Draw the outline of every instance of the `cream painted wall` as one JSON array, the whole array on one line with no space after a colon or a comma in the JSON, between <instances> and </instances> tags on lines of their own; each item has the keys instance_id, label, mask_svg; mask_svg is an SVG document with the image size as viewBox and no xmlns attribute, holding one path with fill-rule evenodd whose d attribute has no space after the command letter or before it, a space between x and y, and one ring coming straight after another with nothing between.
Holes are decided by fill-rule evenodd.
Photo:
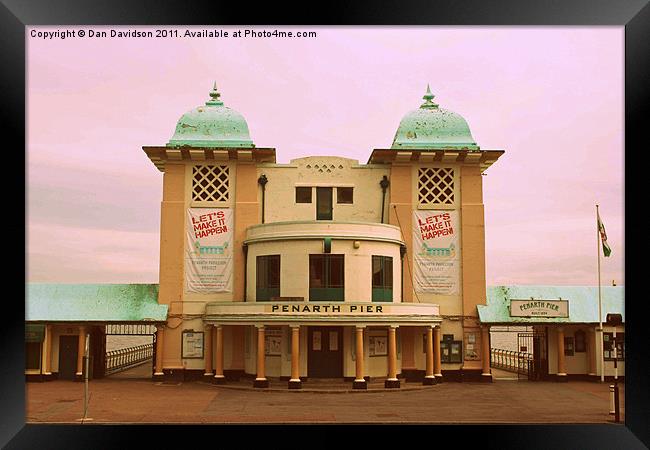
<instances>
[{"instance_id":1,"label":"cream painted wall","mask_svg":"<svg viewBox=\"0 0 650 450\"><path fill-rule=\"evenodd\" d=\"M266 191L265 222L316 220L316 190L312 188L312 204L296 204L295 199L295 187L336 187L353 187L353 204L336 204L336 189L333 189L333 221L353 221L380 222L381 214L382 191L379 184L384 175L389 176L389 167L381 165L359 165L358 160L328 156L312 156L291 160L289 165L271 164L262 164L258 166L258 175L265 174L268 179ZM385 222L388 222L387 216L388 192L386 198Z\"/></svg>"},{"instance_id":2,"label":"cream painted wall","mask_svg":"<svg viewBox=\"0 0 650 450\"><path fill-rule=\"evenodd\" d=\"M304 297L307 302L309 298L309 254L323 254L323 240L284 240L280 241L250 243L248 253L247 278L247 301L256 301L256 257L264 255L281 255L280 295L287 297ZM392 243L360 240L360 248L354 249L352 240L337 240L335 235L332 242L332 254L344 254L345 288L344 293L345 301L371 302L371 284L372 278L371 265L372 255L378 255L389 256L393 258L393 302L400 302L401 281L400 276L400 260L399 245Z\"/></svg>"}]
</instances>

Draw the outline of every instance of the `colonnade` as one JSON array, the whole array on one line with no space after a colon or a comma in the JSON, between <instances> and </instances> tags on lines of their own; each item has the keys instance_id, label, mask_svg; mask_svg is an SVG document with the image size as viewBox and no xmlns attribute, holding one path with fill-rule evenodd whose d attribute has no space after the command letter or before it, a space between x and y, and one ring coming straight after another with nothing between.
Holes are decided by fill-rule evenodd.
<instances>
[{"instance_id":1,"label":"colonnade","mask_svg":"<svg viewBox=\"0 0 650 450\"><path fill-rule=\"evenodd\" d=\"M224 368L224 340L223 325L210 325L205 326L205 359L204 376L211 377L216 384L225 383ZM426 368L423 384L435 384L442 376L441 365L440 324L426 326ZM356 325L355 330L355 377L353 383L354 389L367 389L364 362L364 335L365 325ZM288 383L289 389L299 389L303 386L300 377L300 325L291 325L291 376ZM400 388L400 382L397 376L397 344L396 340L397 324L388 327L388 367L385 388ZM258 340L256 374L254 386L262 388L269 386L265 373L265 326L256 324ZM564 381L567 377L564 348L564 327L556 327L557 378ZM53 325L46 324L43 353L43 375L52 375L52 357ZM595 330L589 329L587 336L587 344L588 374L594 376L597 371L597 342ZM156 352L154 376L163 376L164 325L156 325ZM483 326L481 330L482 376L491 376L490 364L489 327ZM86 326L79 326L77 359L76 364L76 375L79 379L83 373L83 360L87 330Z\"/></svg>"},{"instance_id":2,"label":"colonnade","mask_svg":"<svg viewBox=\"0 0 650 450\"><path fill-rule=\"evenodd\" d=\"M222 384L225 380L223 369L224 365L223 336L223 325L205 325L205 365L204 376L213 378L215 383ZM423 383L427 385L436 383L436 378L441 378L440 332L440 325L431 325L425 327L427 331L426 360L426 371ZM355 330L355 377L353 383L353 389L367 389L367 381L365 376L364 357L364 335L365 325L356 325ZM300 325L291 325L291 376L288 382L288 389L299 389L303 386L300 377ZM397 325L390 325L388 329L388 368L385 388L400 388L400 382L397 376L397 342L396 337ZM265 371L265 328L263 324L256 325L257 333L257 350L256 373L253 387L266 388L269 384ZM157 328L155 375L163 375L162 364L163 326Z\"/></svg>"},{"instance_id":3,"label":"colonnade","mask_svg":"<svg viewBox=\"0 0 650 450\"><path fill-rule=\"evenodd\" d=\"M205 326L205 356L204 376L213 378L214 383L221 384L225 382L224 369L224 340L223 325L210 325ZM441 379L440 325L426 326L426 369L423 384L436 384L436 378ZM355 377L353 383L353 389L367 389L364 362L364 335L365 325L356 325L355 330ZM303 386L300 377L300 325L291 325L291 375L288 384L289 389L299 389ZM388 329L388 368L385 388L400 388L400 382L397 376L397 342L396 337L397 325L390 325ZM265 372L265 326L261 324L257 326L257 360L254 386L262 388L269 387ZM156 348L154 366L154 376L163 376L164 325L156 325ZM46 325L43 372L46 376L51 374L52 325ZM80 377L83 372L83 360L87 330L85 326L79 326L77 365L76 375ZM483 357L483 375L489 375L489 358ZM558 339L558 350L563 344L563 339ZM484 346L489 346L488 340L483 338Z\"/></svg>"}]
</instances>

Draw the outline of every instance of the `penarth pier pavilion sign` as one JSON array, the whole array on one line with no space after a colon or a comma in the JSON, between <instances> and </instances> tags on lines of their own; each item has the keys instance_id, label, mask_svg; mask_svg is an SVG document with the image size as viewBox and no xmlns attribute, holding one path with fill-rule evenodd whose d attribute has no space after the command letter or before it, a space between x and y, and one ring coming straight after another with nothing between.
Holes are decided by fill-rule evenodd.
<instances>
[{"instance_id":1,"label":"penarth pier pavilion sign","mask_svg":"<svg viewBox=\"0 0 650 450\"><path fill-rule=\"evenodd\" d=\"M320 302L212 302L205 305L205 320L212 323L239 323L243 324L264 322L269 323L292 323L296 322L326 324L365 323L429 325L441 322L438 304L422 304L386 302L380 304L368 302Z\"/></svg>"},{"instance_id":2,"label":"penarth pier pavilion sign","mask_svg":"<svg viewBox=\"0 0 650 450\"><path fill-rule=\"evenodd\" d=\"M510 306L510 317L569 317L568 310L568 300L546 300L540 299L518 300L512 299Z\"/></svg>"}]
</instances>

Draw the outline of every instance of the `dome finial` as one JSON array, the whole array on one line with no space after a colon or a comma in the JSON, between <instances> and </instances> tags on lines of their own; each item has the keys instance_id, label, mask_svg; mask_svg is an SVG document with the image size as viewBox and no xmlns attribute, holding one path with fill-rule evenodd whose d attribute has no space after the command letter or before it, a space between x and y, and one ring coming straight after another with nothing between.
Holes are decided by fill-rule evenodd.
<instances>
[{"instance_id":1,"label":"dome finial","mask_svg":"<svg viewBox=\"0 0 650 450\"><path fill-rule=\"evenodd\" d=\"M222 106L224 104L223 103L220 99L221 94L220 94L217 89L216 82L215 80L212 91L209 94L211 98L211 99L206 102L206 105Z\"/></svg>"},{"instance_id":2,"label":"dome finial","mask_svg":"<svg viewBox=\"0 0 650 450\"><path fill-rule=\"evenodd\" d=\"M423 98L426 102L421 105L421 108L438 108L439 105L433 102L433 98L436 97L431 93L429 84L427 84L427 91Z\"/></svg>"}]
</instances>

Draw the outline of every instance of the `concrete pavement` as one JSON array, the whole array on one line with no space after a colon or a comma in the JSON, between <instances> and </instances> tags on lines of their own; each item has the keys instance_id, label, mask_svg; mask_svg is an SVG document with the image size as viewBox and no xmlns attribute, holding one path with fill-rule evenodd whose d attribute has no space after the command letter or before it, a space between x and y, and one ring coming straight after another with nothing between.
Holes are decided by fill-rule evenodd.
<instances>
[{"instance_id":1,"label":"concrete pavement","mask_svg":"<svg viewBox=\"0 0 650 450\"><path fill-rule=\"evenodd\" d=\"M462 383L448 382L425 387L418 383L402 383L402 390L383 390L383 380L372 381L367 392L349 390L351 383L311 380L305 383L303 392L288 391L285 381L270 379L270 390L251 389L252 381L248 380L217 386L199 381L170 384L134 379L107 379L90 381L89 423L420 423L610 423L614 420L609 414L609 385L596 382L538 382L498 380L492 383ZM76 423L82 417L83 399L83 383L57 380L43 383L27 383L26 422L31 423ZM624 419L624 385L621 385L622 419Z\"/></svg>"}]
</instances>

